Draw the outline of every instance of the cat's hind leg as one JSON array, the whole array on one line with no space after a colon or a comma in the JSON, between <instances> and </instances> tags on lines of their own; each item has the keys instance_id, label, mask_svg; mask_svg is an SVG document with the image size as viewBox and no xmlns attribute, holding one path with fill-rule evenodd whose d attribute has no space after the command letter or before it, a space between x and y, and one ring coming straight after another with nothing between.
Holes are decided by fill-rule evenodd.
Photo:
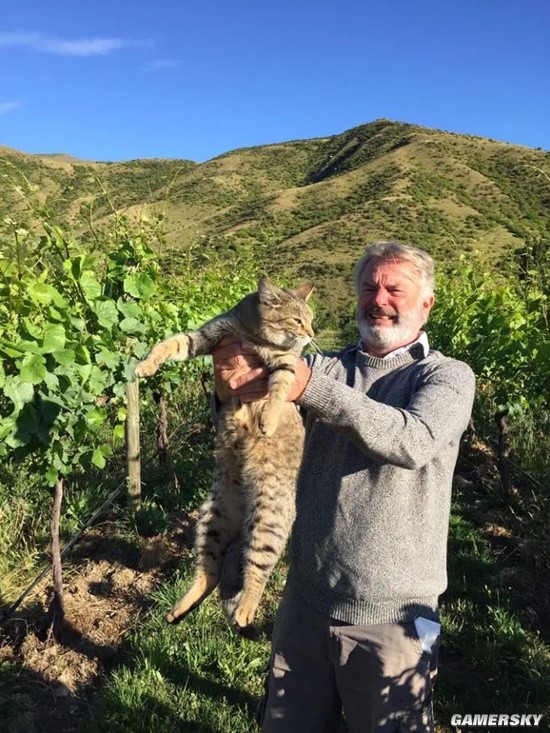
<instances>
[{"instance_id":1,"label":"cat's hind leg","mask_svg":"<svg viewBox=\"0 0 550 733\"><path fill-rule=\"evenodd\" d=\"M206 597L211 594L218 584L224 555L228 546L238 534L241 526L244 508L241 502L233 495L229 495L230 488L225 483L237 480L219 476L215 480L211 496L202 504L200 517L197 523L195 543L196 560L195 575L192 585L166 616L166 620L170 623L178 622L203 602Z\"/></svg>"},{"instance_id":2,"label":"cat's hind leg","mask_svg":"<svg viewBox=\"0 0 550 733\"><path fill-rule=\"evenodd\" d=\"M233 613L233 622L242 630L251 625L266 584L275 566L285 547L294 517L294 501L287 502L287 506L277 500L277 495L282 486L273 478L273 491L270 497L265 495L270 493L267 486L263 487L263 495L250 519L247 529L248 537L245 547L243 562L243 589ZM285 493L283 488L281 494Z\"/></svg>"}]
</instances>

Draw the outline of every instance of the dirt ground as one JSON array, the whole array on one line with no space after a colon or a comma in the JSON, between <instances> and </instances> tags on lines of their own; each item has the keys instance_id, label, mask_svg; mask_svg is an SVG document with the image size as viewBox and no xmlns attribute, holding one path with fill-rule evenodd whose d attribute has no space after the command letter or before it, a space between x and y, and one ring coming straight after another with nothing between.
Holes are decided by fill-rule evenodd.
<instances>
[{"instance_id":1,"label":"dirt ground","mask_svg":"<svg viewBox=\"0 0 550 733\"><path fill-rule=\"evenodd\" d=\"M89 717L91 701L106 673L123 662L123 643L127 632L134 626L137 616L149 607L148 595L153 588L164 580L170 571L188 551L193 517L181 516L174 518L167 534L149 538L141 538L134 544L119 532L114 524L106 522L88 531L77 547L64 569L64 595L66 623L58 640L43 627L52 592L52 581L44 581L29 599L28 605L18 609L3 630L0 645L0 729L4 733L71 733L82 730Z\"/></svg>"}]
</instances>

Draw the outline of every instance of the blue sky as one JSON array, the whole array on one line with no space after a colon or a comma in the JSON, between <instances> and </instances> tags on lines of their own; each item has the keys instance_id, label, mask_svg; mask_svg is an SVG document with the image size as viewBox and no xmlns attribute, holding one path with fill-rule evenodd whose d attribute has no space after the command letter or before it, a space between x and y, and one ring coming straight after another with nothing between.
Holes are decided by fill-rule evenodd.
<instances>
[{"instance_id":1,"label":"blue sky","mask_svg":"<svg viewBox=\"0 0 550 733\"><path fill-rule=\"evenodd\" d=\"M340 133L352 127L382 117L550 150L550 2L546 0L359 0L279 0L270 3L259 0L118 0L83 2L76 0L18 0L3 3L0 18L0 144L31 152L63 152L88 160L120 160L148 157L188 158L199 162L236 148Z\"/></svg>"}]
</instances>

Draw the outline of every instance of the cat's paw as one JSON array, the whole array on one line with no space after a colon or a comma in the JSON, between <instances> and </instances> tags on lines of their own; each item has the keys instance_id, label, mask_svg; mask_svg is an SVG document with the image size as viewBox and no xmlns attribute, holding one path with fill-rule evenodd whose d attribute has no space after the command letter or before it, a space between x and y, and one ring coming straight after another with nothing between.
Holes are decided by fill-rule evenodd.
<instances>
[{"instance_id":1,"label":"cat's paw","mask_svg":"<svg viewBox=\"0 0 550 733\"><path fill-rule=\"evenodd\" d=\"M140 378L152 376L158 369L158 365L154 362L146 359L138 363L135 369L135 375Z\"/></svg>"},{"instance_id":2,"label":"cat's paw","mask_svg":"<svg viewBox=\"0 0 550 733\"><path fill-rule=\"evenodd\" d=\"M241 631L251 626L253 620L255 615L256 608L246 604L237 608L233 616L233 620L240 632Z\"/></svg>"},{"instance_id":3,"label":"cat's paw","mask_svg":"<svg viewBox=\"0 0 550 733\"><path fill-rule=\"evenodd\" d=\"M262 433L267 437L273 436L277 429L279 421L279 411L275 409L268 403L266 403L262 410L259 421L259 426Z\"/></svg>"}]
</instances>

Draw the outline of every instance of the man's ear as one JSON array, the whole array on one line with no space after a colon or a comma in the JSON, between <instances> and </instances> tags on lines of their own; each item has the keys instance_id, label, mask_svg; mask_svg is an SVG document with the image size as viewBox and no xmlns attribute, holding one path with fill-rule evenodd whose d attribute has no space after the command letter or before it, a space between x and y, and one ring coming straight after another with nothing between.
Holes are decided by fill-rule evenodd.
<instances>
[{"instance_id":1,"label":"man's ear","mask_svg":"<svg viewBox=\"0 0 550 733\"><path fill-rule=\"evenodd\" d=\"M307 301L312 293L314 289L314 283L310 282L301 285L298 289L294 290L295 294L304 300Z\"/></svg>"}]
</instances>

